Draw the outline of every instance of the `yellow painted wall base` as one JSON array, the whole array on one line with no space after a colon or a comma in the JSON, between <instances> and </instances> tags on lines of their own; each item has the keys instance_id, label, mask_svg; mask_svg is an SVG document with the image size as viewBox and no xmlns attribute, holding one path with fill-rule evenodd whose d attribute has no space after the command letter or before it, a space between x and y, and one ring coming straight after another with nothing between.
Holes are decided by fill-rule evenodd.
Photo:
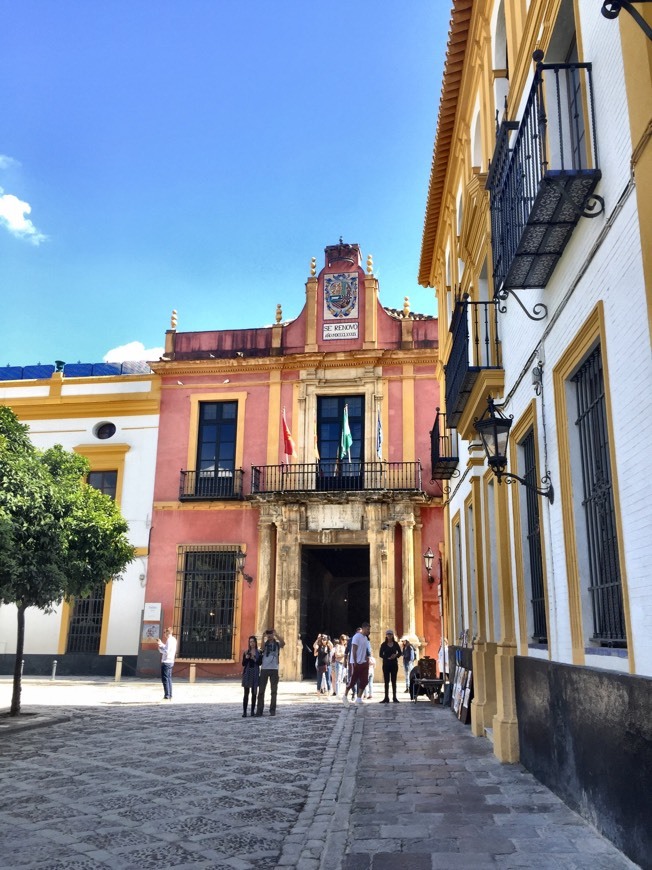
<instances>
[{"instance_id":1,"label":"yellow painted wall base","mask_svg":"<svg viewBox=\"0 0 652 870\"><path fill-rule=\"evenodd\" d=\"M520 761L518 727L516 712L514 677L514 659L516 652L516 644L498 644L495 662L497 711L493 719L494 754L500 761L514 763Z\"/></svg>"}]
</instances>

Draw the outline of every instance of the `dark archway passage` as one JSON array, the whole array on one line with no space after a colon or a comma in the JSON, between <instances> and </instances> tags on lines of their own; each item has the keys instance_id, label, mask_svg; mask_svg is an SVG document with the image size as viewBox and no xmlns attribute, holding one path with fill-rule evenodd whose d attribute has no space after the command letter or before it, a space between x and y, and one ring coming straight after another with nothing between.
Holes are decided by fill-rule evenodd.
<instances>
[{"instance_id":1,"label":"dark archway passage","mask_svg":"<svg viewBox=\"0 0 652 870\"><path fill-rule=\"evenodd\" d=\"M304 546L302 550L301 583L301 621L300 632L303 643L302 672L303 679L315 677L315 667L311 646L319 633L326 633L332 638L344 633L350 636L361 622L369 619L369 547L326 547Z\"/></svg>"}]
</instances>

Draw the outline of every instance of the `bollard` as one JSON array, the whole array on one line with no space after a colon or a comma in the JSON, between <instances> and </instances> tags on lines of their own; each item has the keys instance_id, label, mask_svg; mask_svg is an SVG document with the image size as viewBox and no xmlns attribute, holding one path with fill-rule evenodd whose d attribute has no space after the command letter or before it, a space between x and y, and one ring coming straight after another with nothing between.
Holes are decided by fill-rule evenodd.
<instances>
[{"instance_id":1,"label":"bollard","mask_svg":"<svg viewBox=\"0 0 652 870\"><path fill-rule=\"evenodd\" d=\"M116 683L121 680L122 672L123 656L117 656L116 659L115 678Z\"/></svg>"},{"instance_id":2,"label":"bollard","mask_svg":"<svg viewBox=\"0 0 652 870\"><path fill-rule=\"evenodd\" d=\"M52 669L51 680L54 681L56 676L57 662L57 660L53 660Z\"/></svg>"},{"instance_id":3,"label":"bollard","mask_svg":"<svg viewBox=\"0 0 652 870\"><path fill-rule=\"evenodd\" d=\"M191 663L189 669L189 680L190 684L195 682L196 674L196 665L195 663Z\"/></svg>"}]
</instances>

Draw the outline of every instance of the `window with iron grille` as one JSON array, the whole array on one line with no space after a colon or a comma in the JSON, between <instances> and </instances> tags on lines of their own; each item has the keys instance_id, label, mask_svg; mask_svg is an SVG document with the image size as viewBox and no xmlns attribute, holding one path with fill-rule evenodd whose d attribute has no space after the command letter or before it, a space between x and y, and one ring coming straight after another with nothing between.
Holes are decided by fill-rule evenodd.
<instances>
[{"instance_id":1,"label":"window with iron grille","mask_svg":"<svg viewBox=\"0 0 652 870\"><path fill-rule=\"evenodd\" d=\"M102 582L95 585L87 596L76 598L72 604L67 643L67 653L86 653L95 654L99 653L105 598L106 584ZM87 478L88 484L114 499L116 495L118 471L114 470L90 471Z\"/></svg>"},{"instance_id":2,"label":"window with iron grille","mask_svg":"<svg viewBox=\"0 0 652 870\"><path fill-rule=\"evenodd\" d=\"M179 656L183 658L232 659L233 653L237 571L236 566L237 549L229 545L207 545L179 547L177 573L177 591L175 605L175 626L178 632L179 646Z\"/></svg>"},{"instance_id":3,"label":"window with iron grille","mask_svg":"<svg viewBox=\"0 0 652 870\"><path fill-rule=\"evenodd\" d=\"M538 494L532 489L525 487L522 490L526 506L527 526L526 537L528 557L526 568L529 567L530 588L531 622L532 639L540 643L547 642L547 623L546 619L542 554ZM534 430L530 429L520 444L524 471L524 479L533 487L537 487L538 483Z\"/></svg>"},{"instance_id":4,"label":"window with iron grille","mask_svg":"<svg viewBox=\"0 0 652 870\"><path fill-rule=\"evenodd\" d=\"M605 645L626 646L621 579L610 461L606 406L601 351L599 345L588 357L572 380L575 386L577 414L576 423L579 439L583 487L582 505L585 522L590 596L593 627L593 639Z\"/></svg>"}]
</instances>

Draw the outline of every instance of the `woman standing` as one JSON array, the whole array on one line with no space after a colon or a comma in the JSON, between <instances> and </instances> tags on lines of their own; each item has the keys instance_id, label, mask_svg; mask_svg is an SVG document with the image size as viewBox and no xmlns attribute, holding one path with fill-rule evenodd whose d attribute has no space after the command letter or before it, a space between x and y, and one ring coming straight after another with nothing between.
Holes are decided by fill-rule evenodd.
<instances>
[{"instance_id":1,"label":"woman standing","mask_svg":"<svg viewBox=\"0 0 652 870\"><path fill-rule=\"evenodd\" d=\"M339 697L340 686L342 682L342 677L344 669L345 649L346 640L344 634L334 643L331 655L332 681L332 694Z\"/></svg>"},{"instance_id":2,"label":"woman standing","mask_svg":"<svg viewBox=\"0 0 652 870\"><path fill-rule=\"evenodd\" d=\"M333 645L329 637L325 634L319 634L313 648L316 658L317 682L317 694L329 694L331 689L330 669L331 661L331 652ZM325 681L325 687L321 684Z\"/></svg>"},{"instance_id":3,"label":"woman standing","mask_svg":"<svg viewBox=\"0 0 652 870\"><path fill-rule=\"evenodd\" d=\"M385 696L381 703L389 703L389 683L391 678L393 697L394 703L399 703L396 692L396 684L398 669L398 661L401 654L401 648L396 640L392 630L386 630L386 639L380 646L379 654L383 662L382 666L384 679L385 692Z\"/></svg>"},{"instance_id":4,"label":"woman standing","mask_svg":"<svg viewBox=\"0 0 652 870\"><path fill-rule=\"evenodd\" d=\"M244 690L243 701L243 718L247 717L247 709L250 689L251 691L251 716L254 716L259 679L260 667L262 660L262 654L257 645L257 638L254 636L250 636L248 642L248 648L243 654L242 663L243 667L242 684Z\"/></svg>"}]
</instances>

